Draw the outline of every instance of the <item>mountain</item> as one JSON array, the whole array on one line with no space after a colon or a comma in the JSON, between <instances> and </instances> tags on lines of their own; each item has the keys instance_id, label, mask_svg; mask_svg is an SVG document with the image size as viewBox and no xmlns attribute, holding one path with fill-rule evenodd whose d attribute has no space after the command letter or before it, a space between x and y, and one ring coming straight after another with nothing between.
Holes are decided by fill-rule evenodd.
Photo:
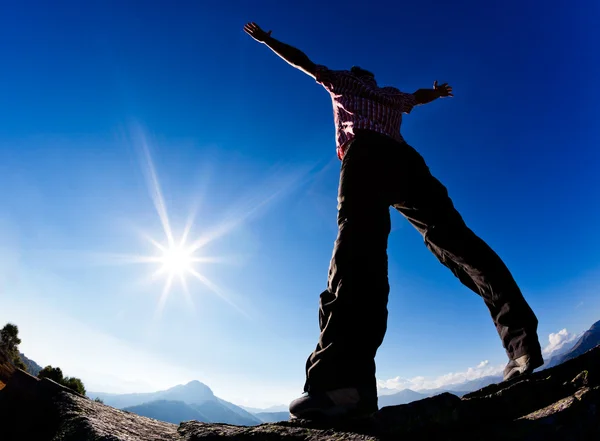
<instances>
[{"instance_id":1,"label":"mountain","mask_svg":"<svg viewBox=\"0 0 600 441\"><path fill-rule=\"evenodd\" d=\"M478 389L462 390L452 390L440 388L436 389L428 390L421 390L420 393L427 393L428 397L431 397L445 393L450 393L457 396L461 397L467 394L472 392ZM457 385L458 388L461 385ZM491 384L495 383L494 381L493 383L489 383Z\"/></svg>"},{"instance_id":2,"label":"mountain","mask_svg":"<svg viewBox=\"0 0 600 441\"><path fill-rule=\"evenodd\" d=\"M27 368L27 372L34 376L37 376L42 369L42 367L32 360L28 358L22 353L19 353L20 357L23 362Z\"/></svg>"},{"instance_id":3,"label":"mountain","mask_svg":"<svg viewBox=\"0 0 600 441\"><path fill-rule=\"evenodd\" d=\"M256 421L258 419L257 418L254 414L247 411L239 406L221 399L220 398L216 398L217 401L224 406L233 411L242 417L248 420L252 420Z\"/></svg>"},{"instance_id":4,"label":"mountain","mask_svg":"<svg viewBox=\"0 0 600 441\"><path fill-rule=\"evenodd\" d=\"M401 391L390 395L384 395L378 397L378 403L379 407L392 406L411 403L409 402L420 400L429 397L429 395L422 393L416 392L410 389L405 389Z\"/></svg>"},{"instance_id":5,"label":"mountain","mask_svg":"<svg viewBox=\"0 0 600 441\"><path fill-rule=\"evenodd\" d=\"M445 392L449 392L459 396L464 395L473 391L481 389L491 384L496 384L503 381L503 376L486 376L461 383L449 385L437 389L423 390L419 391L422 393L426 393L430 394L429 396L440 394Z\"/></svg>"},{"instance_id":6,"label":"mountain","mask_svg":"<svg viewBox=\"0 0 600 441\"><path fill-rule=\"evenodd\" d=\"M552 366L549 362L547 367L556 366L581 355L591 349L599 345L600 345L600 321L597 321L586 331L568 351L556 357L553 357Z\"/></svg>"},{"instance_id":7,"label":"mountain","mask_svg":"<svg viewBox=\"0 0 600 441\"><path fill-rule=\"evenodd\" d=\"M114 408L122 409L139 405L149 402L161 400L160 392L146 393L119 394L115 394L99 392L88 392L87 395L95 398L99 398L106 404Z\"/></svg>"},{"instance_id":8,"label":"mountain","mask_svg":"<svg viewBox=\"0 0 600 441\"><path fill-rule=\"evenodd\" d=\"M239 425L256 425L262 423L261 420L240 407L216 397L208 386L198 381L192 381L184 385L179 385L166 390L149 393L119 394L110 394L99 392L89 392L87 396L98 397L107 405L166 422L178 422L185 421L189 416L199 414L192 418L203 418L198 421L217 423L225 423Z\"/></svg>"},{"instance_id":9,"label":"mountain","mask_svg":"<svg viewBox=\"0 0 600 441\"><path fill-rule=\"evenodd\" d=\"M194 420L202 422L210 422L210 420L201 414L200 411L190 405L180 401L158 400L135 406L124 408L123 410L139 415L170 423L178 424L184 421L189 421Z\"/></svg>"},{"instance_id":10,"label":"mountain","mask_svg":"<svg viewBox=\"0 0 600 441\"><path fill-rule=\"evenodd\" d=\"M151 418L161 421L177 424L186 421L194 420L209 423L222 423L243 426L251 426L261 424L262 420L248 414L248 416L241 415L230 409L225 405L217 401L206 401L201 404L190 404L182 401L164 400L157 400L134 406L124 408L123 410Z\"/></svg>"},{"instance_id":11,"label":"mountain","mask_svg":"<svg viewBox=\"0 0 600 441\"><path fill-rule=\"evenodd\" d=\"M231 403L219 399L215 401L208 401L201 404L193 404L192 407L196 409L209 420L207 422L230 424L244 426L250 426L260 424L263 422L255 416L248 413L242 409Z\"/></svg>"},{"instance_id":12,"label":"mountain","mask_svg":"<svg viewBox=\"0 0 600 441\"><path fill-rule=\"evenodd\" d=\"M254 415L259 418L262 422L267 423L274 423L284 421L289 421L290 417L289 411L281 411L277 412L259 412Z\"/></svg>"},{"instance_id":13,"label":"mountain","mask_svg":"<svg viewBox=\"0 0 600 441\"><path fill-rule=\"evenodd\" d=\"M123 408L135 406L149 402L162 400L171 401L179 401L190 404L199 404L206 401L215 400L216 398L209 387L199 381L192 381L184 385L179 385L169 389L161 391L148 393L116 394L111 394L99 392L89 392L87 396L99 397L105 403L113 407L123 409Z\"/></svg>"},{"instance_id":14,"label":"mountain","mask_svg":"<svg viewBox=\"0 0 600 441\"><path fill-rule=\"evenodd\" d=\"M446 386L442 388L421 390L417 392L410 389L406 389L392 394L389 393L389 389L385 391L385 394L379 394L378 399L379 407L400 405L446 393L451 393L461 397L473 391L478 390L488 385L501 382L503 378L495 376L488 376L458 384Z\"/></svg>"},{"instance_id":15,"label":"mountain","mask_svg":"<svg viewBox=\"0 0 600 441\"><path fill-rule=\"evenodd\" d=\"M584 334L581 334L575 338L571 341L569 341L561 345L558 349L554 350L551 354L545 356L545 362L541 369L545 369L556 366L562 362L561 360L563 356L569 352L577 343Z\"/></svg>"},{"instance_id":16,"label":"mountain","mask_svg":"<svg viewBox=\"0 0 600 441\"><path fill-rule=\"evenodd\" d=\"M180 401L190 404L199 404L208 401L212 401L216 399L211 389L206 385L196 380L197 381L192 381L184 385L178 385L165 391L159 392L161 396L161 399L167 400Z\"/></svg>"},{"instance_id":17,"label":"mountain","mask_svg":"<svg viewBox=\"0 0 600 441\"><path fill-rule=\"evenodd\" d=\"M256 408L244 406L238 406L245 410L251 413L252 414L263 413L286 412L288 412L289 408L289 405L284 405L283 404L279 405L271 406L267 408Z\"/></svg>"}]
</instances>

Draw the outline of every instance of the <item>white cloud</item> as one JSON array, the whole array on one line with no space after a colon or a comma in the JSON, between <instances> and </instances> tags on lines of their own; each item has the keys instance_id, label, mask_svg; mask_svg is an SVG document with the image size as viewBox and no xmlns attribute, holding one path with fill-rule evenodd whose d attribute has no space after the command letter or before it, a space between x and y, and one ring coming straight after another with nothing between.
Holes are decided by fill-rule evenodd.
<instances>
[{"instance_id":1,"label":"white cloud","mask_svg":"<svg viewBox=\"0 0 600 441\"><path fill-rule=\"evenodd\" d=\"M566 345L570 343L576 339L578 335L571 333L565 328L556 333L551 333L548 338L550 343L543 349L543 354L546 356L550 356L554 353L562 349Z\"/></svg>"},{"instance_id":2,"label":"white cloud","mask_svg":"<svg viewBox=\"0 0 600 441\"><path fill-rule=\"evenodd\" d=\"M427 378L422 376L418 376L411 378L407 378L397 377L385 380L378 380L378 388L381 395L391 394L406 389L410 389L415 391L440 388L458 384L488 376L501 374L505 366L501 365L492 366L488 360L484 360L474 367L469 367L465 371L450 373L436 377ZM549 342L547 346L542 350L547 361L551 356L575 341L580 335L570 333L566 328L555 333L551 333L548 338Z\"/></svg>"},{"instance_id":3,"label":"white cloud","mask_svg":"<svg viewBox=\"0 0 600 441\"><path fill-rule=\"evenodd\" d=\"M489 360L481 361L476 367L470 367L464 371L444 374L438 377L430 378L419 376L408 379L397 377L386 380L378 380L378 386L379 390L388 389L388 393L399 391L405 389L410 389L415 391L438 388L458 384L488 376L500 374L504 370L505 365L490 365Z\"/></svg>"}]
</instances>

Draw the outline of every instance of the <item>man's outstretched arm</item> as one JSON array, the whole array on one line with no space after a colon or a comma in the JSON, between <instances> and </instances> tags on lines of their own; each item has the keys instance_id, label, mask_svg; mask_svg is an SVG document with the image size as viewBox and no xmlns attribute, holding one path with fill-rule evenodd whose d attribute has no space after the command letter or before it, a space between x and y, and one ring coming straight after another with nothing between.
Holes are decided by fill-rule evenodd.
<instances>
[{"instance_id":1,"label":"man's outstretched arm","mask_svg":"<svg viewBox=\"0 0 600 441\"><path fill-rule=\"evenodd\" d=\"M291 65L316 79L315 64L309 59L307 55L300 50L296 48L279 41L271 36L271 31L264 32L256 23L252 22L244 25L244 31L257 41L266 45L274 52Z\"/></svg>"},{"instance_id":2,"label":"man's outstretched arm","mask_svg":"<svg viewBox=\"0 0 600 441\"><path fill-rule=\"evenodd\" d=\"M414 98L415 97L417 105L424 104L431 102L438 98L443 97L453 97L452 87L445 83L439 86L435 80L434 84L432 89L420 89L413 93Z\"/></svg>"}]
</instances>

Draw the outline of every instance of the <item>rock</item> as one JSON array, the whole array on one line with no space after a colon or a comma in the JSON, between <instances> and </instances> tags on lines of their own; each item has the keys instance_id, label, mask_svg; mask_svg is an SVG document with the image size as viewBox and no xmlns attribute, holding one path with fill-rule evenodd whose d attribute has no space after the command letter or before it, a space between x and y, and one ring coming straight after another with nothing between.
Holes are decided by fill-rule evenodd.
<instances>
[{"instance_id":1,"label":"rock","mask_svg":"<svg viewBox=\"0 0 600 441\"><path fill-rule=\"evenodd\" d=\"M373 441L378 440L415 441L419 440L456 441L495 440L510 441L583 440L600 439L600 345L581 355L562 364L524 378L491 385L460 398L448 393L402 405L383 407L372 419L356 422L321 423L298 420L262 424L257 426L240 426L189 421L177 425L158 421L113 408L80 395L48 379L41 380L11 366L6 357L0 354L0 382L7 384L0 392L0 437L3 441L22 440L53 441L206 441L219 439L240 440L316 440Z\"/></svg>"},{"instance_id":2,"label":"rock","mask_svg":"<svg viewBox=\"0 0 600 441\"><path fill-rule=\"evenodd\" d=\"M326 441L375 441L379 439L375 436L354 433L333 429L321 429L306 427L299 425L280 423L263 424L258 426L244 427L221 424L192 422L185 422L179 426L180 441L210 441L227 439L236 440L275 441L279 440Z\"/></svg>"},{"instance_id":3,"label":"rock","mask_svg":"<svg viewBox=\"0 0 600 441\"><path fill-rule=\"evenodd\" d=\"M438 433L457 426L460 418L461 399L449 393L444 393L439 395L403 405L384 407L374 416L375 424L379 428L378 433L388 435L418 436L424 438L429 434L433 436Z\"/></svg>"}]
</instances>

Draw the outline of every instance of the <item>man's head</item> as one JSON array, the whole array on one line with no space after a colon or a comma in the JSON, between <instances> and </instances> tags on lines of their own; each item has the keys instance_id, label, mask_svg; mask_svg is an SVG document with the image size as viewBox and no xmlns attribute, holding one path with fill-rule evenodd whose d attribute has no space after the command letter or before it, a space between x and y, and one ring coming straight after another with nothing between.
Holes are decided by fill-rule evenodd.
<instances>
[{"instance_id":1,"label":"man's head","mask_svg":"<svg viewBox=\"0 0 600 441\"><path fill-rule=\"evenodd\" d=\"M353 74L364 80L369 81L375 81L375 78L373 73L358 66L352 66L350 70Z\"/></svg>"}]
</instances>

